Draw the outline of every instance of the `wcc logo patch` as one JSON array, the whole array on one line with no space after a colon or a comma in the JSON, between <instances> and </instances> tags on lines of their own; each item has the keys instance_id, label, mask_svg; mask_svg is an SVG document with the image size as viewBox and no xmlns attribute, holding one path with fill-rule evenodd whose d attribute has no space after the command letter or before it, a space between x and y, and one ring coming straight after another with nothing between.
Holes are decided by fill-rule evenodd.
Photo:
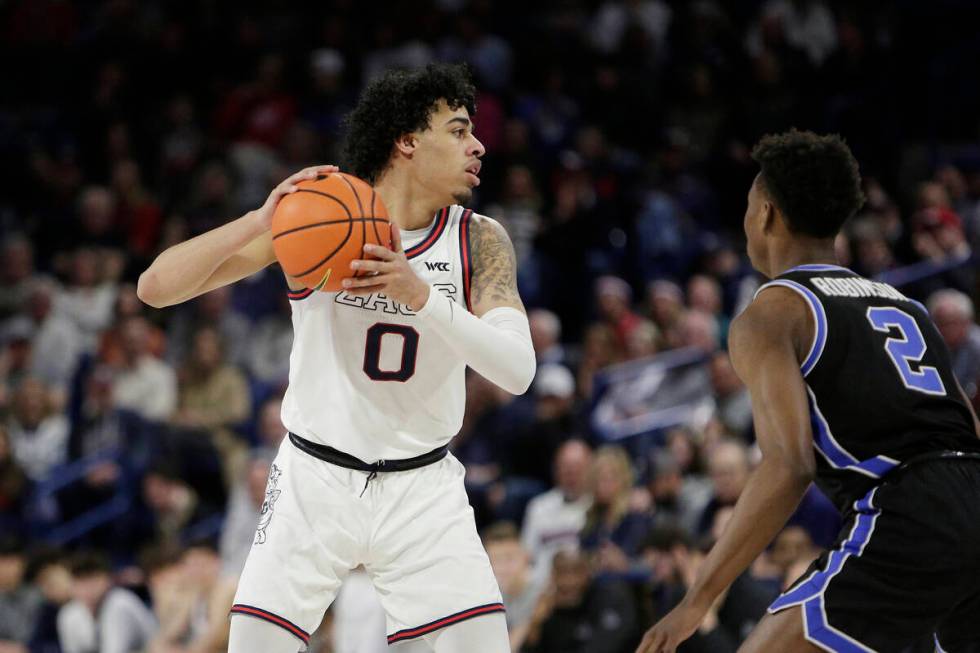
<instances>
[{"instance_id":1,"label":"wcc logo patch","mask_svg":"<svg viewBox=\"0 0 980 653\"><path fill-rule=\"evenodd\" d=\"M431 271L438 271L449 272L449 262L438 262L426 261L425 264L427 269Z\"/></svg>"},{"instance_id":2,"label":"wcc logo patch","mask_svg":"<svg viewBox=\"0 0 980 653\"><path fill-rule=\"evenodd\" d=\"M264 500L261 508L259 521L254 542L254 544L262 544L267 540L266 530L273 516L274 506L282 491L277 488L278 482L282 474L281 470L274 464L273 464L270 470L269 478Z\"/></svg>"}]
</instances>

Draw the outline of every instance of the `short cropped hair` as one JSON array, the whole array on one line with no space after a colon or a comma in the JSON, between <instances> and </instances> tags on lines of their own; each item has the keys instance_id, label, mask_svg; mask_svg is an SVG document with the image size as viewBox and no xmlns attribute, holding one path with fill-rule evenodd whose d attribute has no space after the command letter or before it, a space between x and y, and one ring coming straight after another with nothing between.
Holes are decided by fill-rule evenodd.
<instances>
[{"instance_id":1,"label":"short cropped hair","mask_svg":"<svg viewBox=\"0 0 980 653\"><path fill-rule=\"evenodd\" d=\"M392 70L368 85L363 92L357 105L346 118L347 136L345 151L346 170L374 185L389 166L394 143L401 135L428 128L438 100L443 99L453 111L464 106L472 117L476 113L475 90L469 70L464 64L429 64L422 70Z\"/></svg>"},{"instance_id":2,"label":"short cropped hair","mask_svg":"<svg viewBox=\"0 0 980 653\"><path fill-rule=\"evenodd\" d=\"M767 193L785 217L792 232L819 238L830 238L836 235L845 221L854 215L864 202L858 164L845 142L837 135L819 135L812 132L793 129L784 133L764 136L752 150L751 157L761 166L761 180Z\"/></svg>"}]
</instances>

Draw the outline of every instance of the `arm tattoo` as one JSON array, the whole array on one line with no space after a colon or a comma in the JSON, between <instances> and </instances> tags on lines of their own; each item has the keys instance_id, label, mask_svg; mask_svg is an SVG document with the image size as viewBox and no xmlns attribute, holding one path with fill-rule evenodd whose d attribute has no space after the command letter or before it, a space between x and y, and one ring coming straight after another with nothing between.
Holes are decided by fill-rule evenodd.
<instances>
[{"instance_id":1,"label":"arm tattoo","mask_svg":"<svg viewBox=\"0 0 980 653\"><path fill-rule=\"evenodd\" d=\"M523 307L517 288L516 275L516 259L513 246L504 228L494 220L481 216L474 216L470 231L470 243L473 259L473 275L471 293L471 301L474 306L487 304Z\"/></svg>"}]
</instances>

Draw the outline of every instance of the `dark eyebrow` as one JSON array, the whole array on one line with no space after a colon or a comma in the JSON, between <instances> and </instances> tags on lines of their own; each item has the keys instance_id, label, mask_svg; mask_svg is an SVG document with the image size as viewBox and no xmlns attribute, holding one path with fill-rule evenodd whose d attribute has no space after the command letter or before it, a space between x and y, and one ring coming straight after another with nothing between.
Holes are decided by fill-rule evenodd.
<instances>
[{"instance_id":1,"label":"dark eyebrow","mask_svg":"<svg viewBox=\"0 0 980 653\"><path fill-rule=\"evenodd\" d=\"M451 124L454 122L458 122L462 124L462 126L467 127L471 126L471 122L468 118L462 117L457 116L447 121L447 125Z\"/></svg>"}]
</instances>

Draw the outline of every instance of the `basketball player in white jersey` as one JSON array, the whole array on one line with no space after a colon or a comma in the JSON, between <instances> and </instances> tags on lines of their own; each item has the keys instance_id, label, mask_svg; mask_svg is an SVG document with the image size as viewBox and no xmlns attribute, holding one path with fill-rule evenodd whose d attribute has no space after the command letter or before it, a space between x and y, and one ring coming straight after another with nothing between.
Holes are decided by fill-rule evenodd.
<instances>
[{"instance_id":1,"label":"basketball player in white jersey","mask_svg":"<svg viewBox=\"0 0 980 653\"><path fill-rule=\"evenodd\" d=\"M256 537L240 581L232 613L230 653L294 653L303 648L351 569L364 566L386 611L389 644L405 643L406 651L501 653L509 649L501 596L477 532L463 484L464 468L446 449L462 422L466 365L511 393L524 393L534 376L535 362L526 315L516 287L515 258L511 242L499 223L462 208L478 184L483 146L473 134L474 90L464 67L435 64L419 71L390 73L369 86L349 118L348 171L372 183L392 217L392 249L367 245L365 259L351 263L356 275L340 293L312 292L289 280L294 339L282 419L289 432L273 465ZM322 166L301 171L278 186L260 209L163 252L140 278L139 297L156 308L175 304L245 277L275 262L269 229L276 204L302 180L337 171L335 166Z\"/></svg>"}]
</instances>

